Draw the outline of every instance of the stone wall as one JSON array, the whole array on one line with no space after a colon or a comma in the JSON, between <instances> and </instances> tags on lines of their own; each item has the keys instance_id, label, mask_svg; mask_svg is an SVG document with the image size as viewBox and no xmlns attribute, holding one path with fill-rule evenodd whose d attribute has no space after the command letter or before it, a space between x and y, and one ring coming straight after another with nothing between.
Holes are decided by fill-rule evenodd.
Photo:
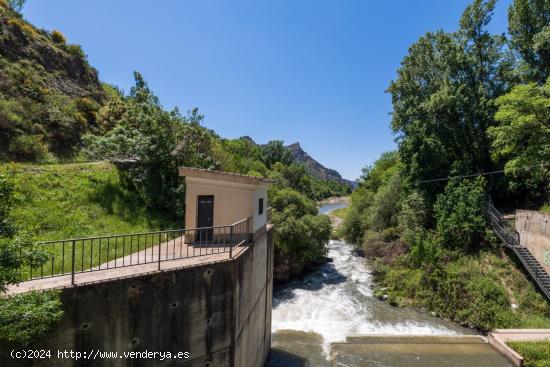
<instances>
[{"instance_id":1,"label":"stone wall","mask_svg":"<svg viewBox=\"0 0 550 367\"><path fill-rule=\"evenodd\" d=\"M269 352L271 332L272 267L273 259L272 230L258 234L254 243L230 260L167 271L154 272L138 276L64 289L62 293L65 315L60 323L45 338L27 349L48 349L52 351L52 359L38 360L14 360L8 355L13 346L0 345L0 366L162 366L205 367L229 366L240 367L262 367ZM172 352L189 352L189 359L128 359L124 358L87 360L57 359L57 350L70 350L89 353L98 350L108 352Z\"/></svg>"},{"instance_id":2,"label":"stone wall","mask_svg":"<svg viewBox=\"0 0 550 367\"><path fill-rule=\"evenodd\" d=\"M521 210L517 210L515 218L515 227L520 236L520 243L527 248L545 269L550 275L550 215L534 211Z\"/></svg>"}]
</instances>

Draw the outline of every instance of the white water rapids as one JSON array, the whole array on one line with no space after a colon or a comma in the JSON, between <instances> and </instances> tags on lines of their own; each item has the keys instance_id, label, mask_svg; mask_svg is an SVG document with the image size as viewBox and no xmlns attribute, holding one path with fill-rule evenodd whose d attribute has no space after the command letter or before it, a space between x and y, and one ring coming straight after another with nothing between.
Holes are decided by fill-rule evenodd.
<instances>
[{"instance_id":1,"label":"white water rapids","mask_svg":"<svg viewBox=\"0 0 550 367\"><path fill-rule=\"evenodd\" d=\"M334 261L324 265L317 271L304 277L301 281L295 281L275 292L273 301L272 332L275 333L280 330L291 330L313 332L321 335L323 339L323 348L326 352L331 342L344 341L346 336L354 334L388 334L443 335L464 333L463 329L455 325L421 312L406 308L395 308L373 297L371 288L372 278L364 259L353 254L351 246L341 241L330 241L328 256Z\"/></svg>"},{"instance_id":2,"label":"white water rapids","mask_svg":"<svg viewBox=\"0 0 550 367\"><path fill-rule=\"evenodd\" d=\"M301 343L304 336L315 335L326 357L329 351L331 342L345 341L346 337L353 334L424 335L443 335L472 333L457 325L432 316L424 312L408 308L397 308L375 298L372 290L373 280L365 259L354 254L352 246L343 241L330 240L328 256L332 261L322 266L316 271L307 275L303 279L293 281L274 292L272 319L273 345L283 349L293 349L297 343ZM310 334L289 332L290 331L306 332ZM305 344L312 344L310 339Z\"/></svg>"}]
</instances>

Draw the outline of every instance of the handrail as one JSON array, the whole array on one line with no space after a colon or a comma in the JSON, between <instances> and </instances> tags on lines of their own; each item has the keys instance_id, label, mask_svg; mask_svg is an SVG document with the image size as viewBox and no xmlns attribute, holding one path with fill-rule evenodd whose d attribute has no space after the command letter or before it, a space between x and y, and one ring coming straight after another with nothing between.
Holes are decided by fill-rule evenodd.
<instances>
[{"instance_id":1,"label":"handrail","mask_svg":"<svg viewBox=\"0 0 550 367\"><path fill-rule=\"evenodd\" d=\"M128 236L133 235L147 235L167 233L173 232L190 231L194 231L209 228L215 229L220 228L227 228L248 220L250 218L246 218L239 221L229 225L222 225L206 227L198 227L187 229L178 229L164 230L145 232L141 232L122 234L116 234L99 236L91 237L81 237L73 238L62 240L54 240L38 241L37 244L45 244L54 243L58 242L63 241L69 242L74 240L77 241L96 239L102 239Z\"/></svg>"},{"instance_id":2,"label":"handrail","mask_svg":"<svg viewBox=\"0 0 550 367\"><path fill-rule=\"evenodd\" d=\"M503 242L505 246L511 249L516 255L524 267L548 300L550 300L550 287L544 284L541 278L546 277L550 279L546 273L540 274L531 266L525 257L528 256L521 251L530 251L526 248L522 246L521 247L519 235L516 231L512 234L507 221L505 220L503 216L494 206L489 196L487 203L487 212L489 221L494 231Z\"/></svg>"},{"instance_id":3,"label":"handrail","mask_svg":"<svg viewBox=\"0 0 550 367\"><path fill-rule=\"evenodd\" d=\"M229 258L233 258L233 248L251 240L252 226L252 218L248 217L229 225L224 225L186 229L179 229L88 237L36 242L39 247L47 254L48 258L45 263L40 266L34 267L27 266L20 269L21 281L67 275L71 275L71 283L74 284L75 274L115 268L155 263L160 267L162 262L229 252Z\"/></svg>"}]
</instances>

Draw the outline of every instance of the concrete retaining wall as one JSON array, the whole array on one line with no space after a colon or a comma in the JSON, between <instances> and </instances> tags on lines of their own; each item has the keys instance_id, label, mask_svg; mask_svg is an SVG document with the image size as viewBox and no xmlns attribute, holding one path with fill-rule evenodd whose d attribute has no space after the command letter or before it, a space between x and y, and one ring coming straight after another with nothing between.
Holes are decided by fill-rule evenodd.
<instances>
[{"instance_id":1,"label":"concrete retaining wall","mask_svg":"<svg viewBox=\"0 0 550 367\"><path fill-rule=\"evenodd\" d=\"M550 274L550 215L534 211L521 210L517 210L515 218L515 227L520 236L520 243L527 248L545 269Z\"/></svg>"},{"instance_id":2,"label":"concrete retaining wall","mask_svg":"<svg viewBox=\"0 0 550 367\"><path fill-rule=\"evenodd\" d=\"M65 312L64 318L45 338L28 349L49 349L52 353L52 359L38 360L13 360L9 354L13 346L0 345L0 366L162 366L203 367L231 366L240 367L262 367L269 352L271 332L272 267L273 259L272 231L260 233L252 245L231 260L168 271L154 272L149 274L64 289L62 295ZM89 353L97 350L109 352L189 352L190 358L160 360L156 359L128 359L124 358L89 360L57 359L57 350L70 350Z\"/></svg>"}]
</instances>

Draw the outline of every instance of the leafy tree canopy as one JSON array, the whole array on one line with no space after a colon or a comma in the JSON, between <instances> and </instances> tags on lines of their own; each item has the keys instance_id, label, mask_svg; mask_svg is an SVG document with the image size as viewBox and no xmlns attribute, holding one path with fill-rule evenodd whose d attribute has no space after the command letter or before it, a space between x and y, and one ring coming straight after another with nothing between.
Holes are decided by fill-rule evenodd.
<instances>
[{"instance_id":1,"label":"leafy tree canopy","mask_svg":"<svg viewBox=\"0 0 550 367\"><path fill-rule=\"evenodd\" d=\"M394 108L391 126L398 137L400 159L404 166L405 176L414 181L445 177L458 169L463 173L479 172L491 168L491 163L486 129L495 124L494 117L495 108L492 99L502 94L506 89L511 65L504 50L504 37L489 34L486 29L494 7L494 1L475 0L465 11L457 33L438 32L425 34L411 47L398 72L398 77L387 90L391 93ZM442 185L434 184L422 188L432 202L441 189Z\"/></svg>"},{"instance_id":2,"label":"leafy tree canopy","mask_svg":"<svg viewBox=\"0 0 550 367\"><path fill-rule=\"evenodd\" d=\"M523 64L522 70L520 72L527 81L533 81L543 84L550 75L550 0L515 0L509 9L508 18L508 30L511 36L511 46L521 57Z\"/></svg>"},{"instance_id":3,"label":"leafy tree canopy","mask_svg":"<svg viewBox=\"0 0 550 367\"><path fill-rule=\"evenodd\" d=\"M548 200L550 188L550 77L545 85L540 86L535 83L515 86L508 94L502 96L496 100L498 108L495 118L500 124L489 129L489 134L492 139L493 154L496 160L503 161L511 190L525 200Z\"/></svg>"}]
</instances>

